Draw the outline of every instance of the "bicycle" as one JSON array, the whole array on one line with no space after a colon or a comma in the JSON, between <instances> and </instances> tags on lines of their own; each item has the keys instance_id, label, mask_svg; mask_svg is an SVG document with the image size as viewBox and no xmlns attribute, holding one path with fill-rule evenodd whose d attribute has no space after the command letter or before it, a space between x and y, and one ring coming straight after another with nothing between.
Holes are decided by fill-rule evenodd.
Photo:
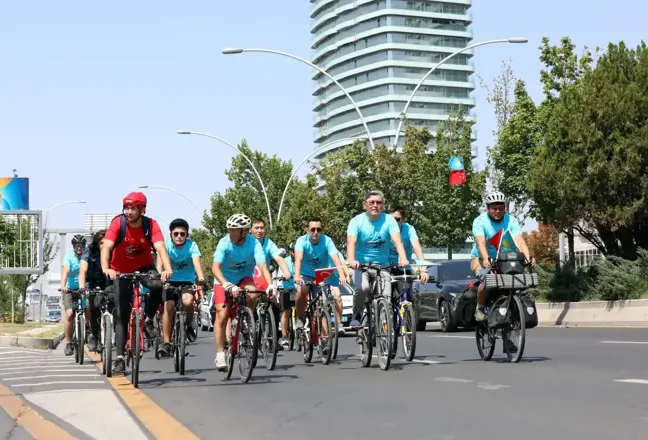
<instances>
[{"instance_id":1,"label":"bicycle","mask_svg":"<svg viewBox=\"0 0 648 440\"><path fill-rule=\"evenodd\" d=\"M182 286L172 286L168 285L164 287L173 292L175 297L175 314L173 331L172 335L172 339L174 363L174 368L180 375L184 375L186 358L186 346L188 339L187 325L191 325L186 323L186 313L182 299L184 293L188 292L195 294L196 287L192 285Z\"/></svg>"},{"instance_id":2,"label":"bicycle","mask_svg":"<svg viewBox=\"0 0 648 440\"><path fill-rule=\"evenodd\" d=\"M303 349L303 358L305 363L311 363L313 354L313 345L317 342L318 351L322 364L329 365L332 354L331 321L330 307L325 303L325 295L330 295L330 290L325 290L322 285L315 282L304 282L303 285L310 287L308 301L305 309L303 330L297 329L296 338L298 341L298 348Z\"/></svg>"},{"instance_id":3,"label":"bicycle","mask_svg":"<svg viewBox=\"0 0 648 440\"><path fill-rule=\"evenodd\" d=\"M158 273L145 273L135 272L133 273L123 273L119 275L119 279L126 279L132 282L133 292L131 313L129 319L128 332L126 340L125 353L126 366L131 368L131 380L135 388L138 388L139 382L139 363L145 349L144 333L144 323L145 317L141 307L144 297L148 296L149 292L143 293L140 289L140 282L144 280L151 280L160 278Z\"/></svg>"},{"instance_id":4,"label":"bicycle","mask_svg":"<svg viewBox=\"0 0 648 440\"><path fill-rule=\"evenodd\" d=\"M233 371L234 362L235 356L238 360L240 377L243 383L247 383L251 378L258 353L258 339L256 336L256 325L252 310L247 305L247 294L265 293L265 291L253 289L239 288L239 295L233 298L229 290L226 290L226 303L223 307L227 307L227 303L231 303L229 314L231 321L231 340L228 345L226 342L225 355L227 367L225 380L229 380ZM244 357L248 364L246 369L243 364Z\"/></svg>"},{"instance_id":5,"label":"bicycle","mask_svg":"<svg viewBox=\"0 0 648 440\"><path fill-rule=\"evenodd\" d=\"M100 357L102 364L102 374L106 375L106 377L112 377L112 354L114 337L113 314L114 305L106 293L100 289L93 289L88 293L101 296L99 310L101 314L100 321L100 338L101 348Z\"/></svg>"},{"instance_id":6,"label":"bicycle","mask_svg":"<svg viewBox=\"0 0 648 440\"><path fill-rule=\"evenodd\" d=\"M87 294L82 293L78 290L69 290L63 294L77 294L77 299L73 304L72 310L75 312L73 334L71 339L71 343L74 350L75 362L83 366L84 358L84 347L86 340L86 325L84 311L82 307L82 297ZM59 293L63 291L58 288Z\"/></svg>"},{"instance_id":7,"label":"bicycle","mask_svg":"<svg viewBox=\"0 0 648 440\"><path fill-rule=\"evenodd\" d=\"M264 291L257 301L256 310L257 323L256 332L258 341L256 341L264 358L267 370L272 371L276 365L278 350L278 341L277 328L274 310L272 309L276 306ZM257 366L255 361L254 366Z\"/></svg>"},{"instance_id":8,"label":"bicycle","mask_svg":"<svg viewBox=\"0 0 648 440\"><path fill-rule=\"evenodd\" d=\"M503 349L509 361L516 364L522 359L526 340L526 321L525 308L522 303L521 292L538 284L538 275L534 273L524 273L524 267L531 265L521 253L514 252L505 254L500 254L493 264L493 260L489 258L492 266L476 284L485 283L485 288L489 290L489 297L483 312L488 315L485 320L477 322L475 333L478 351L482 360L489 361L493 356L497 339L501 337L503 344ZM511 333L516 330L520 331L517 344L511 340Z\"/></svg>"},{"instance_id":9,"label":"bicycle","mask_svg":"<svg viewBox=\"0 0 648 440\"><path fill-rule=\"evenodd\" d=\"M417 319L412 302L409 299L411 291L411 285L418 277L409 273L405 272L400 275L392 275L392 281L396 283L396 288L399 289L403 286L402 290L396 294L392 293L392 297L391 302L393 318L393 331L394 335L393 342L393 357L395 357L398 347L398 342L399 334L402 339L403 353L405 360L410 362L414 359L416 348L416 333Z\"/></svg>"},{"instance_id":10,"label":"bicycle","mask_svg":"<svg viewBox=\"0 0 648 440\"><path fill-rule=\"evenodd\" d=\"M365 301L365 311L362 317L362 322L366 322L366 326L363 325L355 329L358 333L358 337L361 347L361 360L363 368L369 367L371 363L373 348L376 344L378 335L381 342L379 347L380 351L378 358L380 368L385 371L389 369L391 362L394 337L393 320L390 300L384 297L384 286L382 282L381 272L388 270L392 266L381 267L370 262L369 264L360 264L358 269L364 272L369 272L373 274L370 277L370 287L369 292ZM378 321L381 324L376 327L374 315L379 317Z\"/></svg>"},{"instance_id":11,"label":"bicycle","mask_svg":"<svg viewBox=\"0 0 648 440\"><path fill-rule=\"evenodd\" d=\"M325 303L328 308L330 319L330 323L331 355L331 359L336 360L337 358L339 337L337 325L335 308L333 303L331 300L332 296L331 291L331 285L326 281L331 274L338 269L335 267L329 267L315 270L315 283L320 285L324 294Z\"/></svg>"},{"instance_id":12,"label":"bicycle","mask_svg":"<svg viewBox=\"0 0 648 440\"><path fill-rule=\"evenodd\" d=\"M158 305L153 321L153 325L156 333L156 336L152 342L155 357L158 361L160 358L159 348L162 343L163 327L163 305Z\"/></svg>"}]
</instances>

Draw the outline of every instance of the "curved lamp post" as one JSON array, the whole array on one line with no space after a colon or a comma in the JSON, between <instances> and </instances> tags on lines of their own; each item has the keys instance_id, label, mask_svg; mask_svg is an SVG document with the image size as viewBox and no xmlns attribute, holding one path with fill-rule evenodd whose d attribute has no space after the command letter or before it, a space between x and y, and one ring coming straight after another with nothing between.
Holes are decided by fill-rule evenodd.
<instances>
[{"instance_id":1,"label":"curved lamp post","mask_svg":"<svg viewBox=\"0 0 648 440\"><path fill-rule=\"evenodd\" d=\"M356 136L345 138L339 139L325 144L321 146L313 151L303 159L301 163L296 167L288 180L284 189L280 203L279 209L277 215L277 224L279 222L285 199L290 184L296 175L299 169L312 157L316 155L327 148L331 145L335 143L340 141L353 140L359 140L366 139L366 137L354 137Z\"/></svg>"},{"instance_id":2,"label":"curved lamp post","mask_svg":"<svg viewBox=\"0 0 648 440\"><path fill-rule=\"evenodd\" d=\"M86 204L86 201L65 201L56 204L48 208L43 211L43 214L45 214L52 210L61 206L67 205L70 204Z\"/></svg>"},{"instance_id":3,"label":"curved lamp post","mask_svg":"<svg viewBox=\"0 0 648 440\"><path fill-rule=\"evenodd\" d=\"M240 54L244 52L257 52L274 54L290 58L305 64L317 70L328 78L340 88L350 101L354 107L365 130L372 149L375 149L373 138L363 115L355 101L344 87L324 69L302 58L285 52L268 49L259 49L227 48L222 50L222 53L226 55L236 54Z\"/></svg>"},{"instance_id":4,"label":"curved lamp post","mask_svg":"<svg viewBox=\"0 0 648 440\"><path fill-rule=\"evenodd\" d=\"M180 196L186 200L191 204L192 204L197 211L202 215L203 213L193 201L183 194L171 188L163 186L155 185L139 185L138 188L143 189L151 188L152 189L159 189L171 192L176 194Z\"/></svg>"},{"instance_id":5,"label":"curved lamp post","mask_svg":"<svg viewBox=\"0 0 648 440\"><path fill-rule=\"evenodd\" d=\"M484 41L467 46L454 52L442 60L429 70L416 86L405 105L402 114L405 115L415 95L426 79L440 66L455 56L461 53L479 46L500 43L527 43L529 39L523 38L509 38L507 39L500 39ZM394 147L397 146L404 119L401 116L395 138Z\"/></svg>"},{"instance_id":6,"label":"curved lamp post","mask_svg":"<svg viewBox=\"0 0 648 440\"><path fill-rule=\"evenodd\" d=\"M234 145L222 139L212 135L204 133L185 130L178 130L176 134L187 135L197 135L206 137L211 138L228 146L234 150L244 158L250 166L256 175L256 176L259 181L265 200L268 213L268 219L270 224L270 228L273 229L273 223L269 201L266 189L262 179L259 173L254 165L250 159L244 154Z\"/></svg>"}]
</instances>

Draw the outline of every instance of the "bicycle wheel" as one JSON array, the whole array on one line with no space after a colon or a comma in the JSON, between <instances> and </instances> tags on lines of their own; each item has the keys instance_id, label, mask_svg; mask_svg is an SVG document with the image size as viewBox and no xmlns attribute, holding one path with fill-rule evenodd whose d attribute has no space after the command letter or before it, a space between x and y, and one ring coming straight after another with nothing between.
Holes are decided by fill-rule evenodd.
<instances>
[{"instance_id":1,"label":"bicycle wheel","mask_svg":"<svg viewBox=\"0 0 648 440\"><path fill-rule=\"evenodd\" d=\"M139 368L141 347L140 347L142 335L141 333L142 329L141 316L139 310L135 314L135 318L131 325L131 331L134 336L133 339L134 342L131 348L132 352L132 364L131 369L133 387L138 388L139 380Z\"/></svg>"},{"instance_id":2,"label":"bicycle wheel","mask_svg":"<svg viewBox=\"0 0 648 440\"><path fill-rule=\"evenodd\" d=\"M106 377L112 377L112 331L113 333L112 319L108 316L104 316L103 321L103 338L102 342L103 348L103 369Z\"/></svg>"},{"instance_id":3,"label":"bicycle wheel","mask_svg":"<svg viewBox=\"0 0 648 440\"><path fill-rule=\"evenodd\" d=\"M372 331L373 326L372 305L370 304L366 304L365 311L365 315L362 322L367 322L369 327L363 327L358 330L358 338L360 342L361 352L360 354L362 366L365 368L370 367L372 358L373 348L372 340L374 336Z\"/></svg>"},{"instance_id":4,"label":"bicycle wheel","mask_svg":"<svg viewBox=\"0 0 648 440\"><path fill-rule=\"evenodd\" d=\"M294 309L291 309L291 314L289 317L289 319L287 335L289 343L289 350L292 351L295 349L295 332L293 323L294 315Z\"/></svg>"},{"instance_id":5,"label":"bicycle wheel","mask_svg":"<svg viewBox=\"0 0 648 440\"><path fill-rule=\"evenodd\" d=\"M330 362L332 354L332 343L331 316L328 307L320 307L316 315L316 321L318 349L318 353L323 364L327 366Z\"/></svg>"},{"instance_id":6,"label":"bicycle wheel","mask_svg":"<svg viewBox=\"0 0 648 440\"><path fill-rule=\"evenodd\" d=\"M518 363L522 358L525 346L526 326L523 305L518 295L512 295L513 302L509 308L510 318L510 323L508 328L502 330L502 339L504 351L511 363ZM511 338L511 333L517 332L517 337L515 341Z\"/></svg>"},{"instance_id":7,"label":"bicycle wheel","mask_svg":"<svg viewBox=\"0 0 648 440\"><path fill-rule=\"evenodd\" d=\"M379 351L378 356L380 368L385 371L389 369L392 357L392 350L394 338L393 323L391 305L385 298L379 298L376 302L376 317L375 321L376 339Z\"/></svg>"},{"instance_id":8,"label":"bicycle wheel","mask_svg":"<svg viewBox=\"0 0 648 440\"><path fill-rule=\"evenodd\" d=\"M226 339L224 352L225 354L225 359L227 366L227 368L225 376L225 380L229 380L232 374L234 365L234 361L236 352L236 348L238 344L237 322L237 318L235 317L231 319L230 328L231 326L231 337L232 339L229 343Z\"/></svg>"},{"instance_id":9,"label":"bicycle wheel","mask_svg":"<svg viewBox=\"0 0 648 440\"><path fill-rule=\"evenodd\" d=\"M338 347L339 338L337 322L336 324L335 319L335 311L333 307L329 307L329 312L333 318L333 322L331 326L332 349L332 354L331 359L337 359Z\"/></svg>"},{"instance_id":10,"label":"bicycle wheel","mask_svg":"<svg viewBox=\"0 0 648 440\"><path fill-rule=\"evenodd\" d=\"M177 329L176 337L175 352L177 356L178 371L180 375L184 375L185 371L186 347L186 316L184 311L180 311L182 312L177 312Z\"/></svg>"},{"instance_id":11,"label":"bicycle wheel","mask_svg":"<svg viewBox=\"0 0 648 440\"><path fill-rule=\"evenodd\" d=\"M77 353L78 363L83 366L84 360L84 356L85 334L85 318L82 312L79 316L77 327L78 336L77 343Z\"/></svg>"},{"instance_id":12,"label":"bicycle wheel","mask_svg":"<svg viewBox=\"0 0 648 440\"><path fill-rule=\"evenodd\" d=\"M239 306L239 332L237 352L237 356L241 381L246 384L251 378L258 354L258 340L255 321L252 310L244 306Z\"/></svg>"},{"instance_id":13,"label":"bicycle wheel","mask_svg":"<svg viewBox=\"0 0 648 440\"><path fill-rule=\"evenodd\" d=\"M276 367L277 353L277 343L278 345L275 317L272 308L270 308L264 313L264 317L260 319L260 324L262 325L261 332L261 348L265 361L266 369L272 371Z\"/></svg>"},{"instance_id":14,"label":"bicycle wheel","mask_svg":"<svg viewBox=\"0 0 648 440\"><path fill-rule=\"evenodd\" d=\"M303 350L303 358L305 363L311 363L313 354L312 333L311 324L313 318L310 311L311 310L307 310L305 318L304 327L300 332L300 344Z\"/></svg>"},{"instance_id":15,"label":"bicycle wheel","mask_svg":"<svg viewBox=\"0 0 648 440\"><path fill-rule=\"evenodd\" d=\"M160 324L161 320L159 311L157 311L154 320L154 327L156 332L156 336L153 342L153 347L155 358L159 360L160 358L159 350L160 340L162 333L162 327Z\"/></svg>"},{"instance_id":16,"label":"bicycle wheel","mask_svg":"<svg viewBox=\"0 0 648 440\"><path fill-rule=\"evenodd\" d=\"M417 324L415 312L411 303L406 303L401 305L400 310L400 332L402 339L402 345L404 357L408 362L414 359L416 347L416 326ZM395 334L395 340L397 340L398 335Z\"/></svg>"},{"instance_id":17,"label":"bicycle wheel","mask_svg":"<svg viewBox=\"0 0 648 440\"><path fill-rule=\"evenodd\" d=\"M494 353L496 342L495 338L492 336L487 327L487 320L481 322L477 322L475 333L477 346L479 354L482 360L489 361L492 357Z\"/></svg>"}]
</instances>

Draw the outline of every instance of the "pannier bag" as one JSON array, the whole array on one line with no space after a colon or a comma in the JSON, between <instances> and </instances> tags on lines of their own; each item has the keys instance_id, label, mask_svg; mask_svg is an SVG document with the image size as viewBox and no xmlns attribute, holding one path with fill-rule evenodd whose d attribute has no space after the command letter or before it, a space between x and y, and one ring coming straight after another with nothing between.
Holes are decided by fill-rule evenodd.
<instances>
[{"instance_id":1,"label":"pannier bag","mask_svg":"<svg viewBox=\"0 0 648 440\"><path fill-rule=\"evenodd\" d=\"M523 306L523 310L525 319L525 327L528 329L536 327L538 324L538 317L536 305L534 300L527 294L520 296L521 301Z\"/></svg>"},{"instance_id":2,"label":"pannier bag","mask_svg":"<svg viewBox=\"0 0 648 440\"><path fill-rule=\"evenodd\" d=\"M491 328L502 328L508 325L510 321L510 312L508 302L508 297L502 296L495 301L488 309L488 326Z\"/></svg>"}]
</instances>

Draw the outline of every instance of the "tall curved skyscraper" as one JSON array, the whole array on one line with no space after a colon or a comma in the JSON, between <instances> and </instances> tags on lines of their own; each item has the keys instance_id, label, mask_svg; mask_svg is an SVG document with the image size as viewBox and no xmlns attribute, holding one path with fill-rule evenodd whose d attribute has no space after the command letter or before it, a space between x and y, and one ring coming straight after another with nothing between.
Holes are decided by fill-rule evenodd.
<instances>
[{"instance_id":1,"label":"tall curved skyscraper","mask_svg":"<svg viewBox=\"0 0 648 440\"><path fill-rule=\"evenodd\" d=\"M347 90L358 104L374 137L375 143L393 144L400 115L415 86L430 68L454 51L470 44L472 38L470 9L472 0L311 0L312 62L328 71ZM474 68L471 62L472 49L455 57L435 71L418 91L407 113L409 124L421 127L426 126L434 132L440 120L446 119L452 108L461 105L470 110L476 105L471 93L474 89ZM325 76L318 73L314 78L314 141L317 148L333 142L322 154L349 144L346 138L364 134L364 128L355 110L343 92Z\"/></svg>"}]
</instances>

